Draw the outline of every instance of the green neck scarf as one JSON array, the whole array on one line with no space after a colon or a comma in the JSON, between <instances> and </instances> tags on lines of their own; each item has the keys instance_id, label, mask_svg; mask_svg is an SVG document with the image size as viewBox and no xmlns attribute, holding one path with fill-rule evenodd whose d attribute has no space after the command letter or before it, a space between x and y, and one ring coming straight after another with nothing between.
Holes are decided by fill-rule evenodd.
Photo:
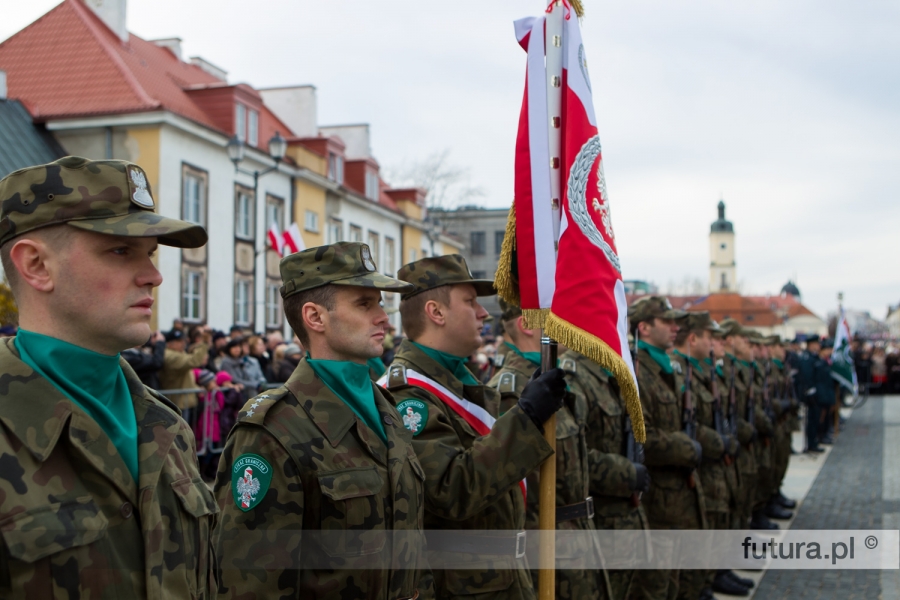
<instances>
[{"instance_id":1,"label":"green neck scarf","mask_svg":"<svg viewBox=\"0 0 900 600\"><path fill-rule=\"evenodd\" d=\"M366 365L370 371L370 375L374 375L373 380L376 380L382 376L387 370L383 362L380 357L375 357L367 360Z\"/></svg>"},{"instance_id":2,"label":"green neck scarf","mask_svg":"<svg viewBox=\"0 0 900 600\"><path fill-rule=\"evenodd\" d=\"M717 374L721 377L724 377L724 372L722 366L723 365L716 364L715 366L715 370ZM712 366L713 366L713 361L709 358L704 358L703 362L707 365Z\"/></svg>"},{"instance_id":3,"label":"green neck scarf","mask_svg":"<svg viewBox=\"0 0 900 600\"><path fill-rule=\"evenodd\" d=\"M784 366L782 362L778 359L771 359L776 366L779 370L783 370Z\"/></svg>"},{"instance_id":4,"label":"green neck scarf","mask_svg":"<svg viewBox=\"0 0 900 600\"><path fill-rule=\"evenodd\" d=\"M111 356L100 354L55 338L19 329L14 342L23 362L40 374L89 415L101 428L110 439L118 451L134 480L138 480L138 429L131 395L117 355Z\"/></svg>"},{"instance_id":5,"label":"green neck scarf","mask_svg":"<svg viewBox=\"0 0 900 600\"><path fill-rule=\"evenodd\" d=\"M466 385L481 385L466 365L468 358L462 358L413 342L411 343L418 348L440 365L452 373L460 381Z\"/></svg>"},{"instance_id":6,"label":"green neck scarf","mask_svg":"<svg viewBox=\"0 0 900 600\"><path fill-rule=\"evenodd\" d=\"M674 353L684 358L689 361L693 368L701 374L705 373L703 367L700 361L695 358L689 356L682 353L676 349Z\"/></svg>"},{"instance_id":7,"label":"green neck scarf","mask_svg":"<svg viewBox=\"0 0 900 600\"><path fill-rule=\"evenodd\" d=\"M638 348L646 350L650 356L661 368L664 373L669 374L673 374L673 369L671 365L671 361L665 350L658 348L649 344L643 340L638 340Z\"/></svg>"},{"instance_id":8,"label":"green neck scarf","mask_svg":"<svg viewBox=\"0 0 900 600\"><path fill-rule=\"evenodd\" d=\"M374 390L369 373L370 366L349 361L319 360L307 357L307 361L316 374L335 395L347 404L355 414L387 444L387 436L375 401Z\"/></svg>"},{"instance_id":9,"label":"green neck scarf","mask_svg":"<svg viewBox=\"0 0 900 600\"><path fill-rule=\"evenodd\" d=\"M536 366L540 366L541 360L541 352L523 352L519 350L516 346L509 342L505 342L511 349L514 353L523 358L527 360Z\"/></svg>"}]
</instances>

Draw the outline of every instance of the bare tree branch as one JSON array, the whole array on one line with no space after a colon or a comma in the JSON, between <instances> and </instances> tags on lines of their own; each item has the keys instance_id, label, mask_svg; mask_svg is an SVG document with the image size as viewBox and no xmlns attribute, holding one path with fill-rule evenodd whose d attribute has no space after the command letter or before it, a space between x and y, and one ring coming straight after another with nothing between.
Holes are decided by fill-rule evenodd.
<instances>
[{"instance_id":1,"label":"bare tree branch","mask_svg":"<svg viewBox=\"0 0 900 600\"><path fill-rule=\"evenodd\" d=\"M471 185L469 169L454 164L449 160L450 150L445 149L423 159L406 162L386 170L387 178L392 187L418 187L426 190L426 204L430 209L451 210L471 203L476 199L486 196L482 187Z\"/></svg>"}]
</instances>

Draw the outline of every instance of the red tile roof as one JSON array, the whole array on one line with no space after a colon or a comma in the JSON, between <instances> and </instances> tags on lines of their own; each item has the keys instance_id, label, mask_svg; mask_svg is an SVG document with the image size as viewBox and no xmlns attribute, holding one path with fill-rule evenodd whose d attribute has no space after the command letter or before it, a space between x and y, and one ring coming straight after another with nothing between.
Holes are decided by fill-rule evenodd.
<instances>
[{"instance_id":1,"label":"red tile roof","mask_svg":"<svg viewBox=\"0 0 900 600\"><path fill-rule=\"evenodd\" d=\"M125 43L80 0L65 0L33 23L0 44L0 69L7 71L9 97L20 99L37 121L66 118L163 110L167 110L213 129L230 135L234 125L214 118L196 103L187 89L230 87L226 83L195 65L181 61L173 52L132 34ZM277 130L286 138L294 136L289 128L267 109L262 107L259 124L260 148L265 149L268 141Z\"/></svg>"},{"instance_id":2,"label":"red tile roof","mask_svg":"<svg viewBox=\"0 0 900 600\"><path fill-rule=\"evenodd\" d=\"M771 327L783 323L780 317L767 306L751 298L734 293L719 293L710 295L701 301L691 306L690 311L709 311L712 318L718 322L726 318L735 319L743 325L753 327Z\"/></svg>"}]
</instances>

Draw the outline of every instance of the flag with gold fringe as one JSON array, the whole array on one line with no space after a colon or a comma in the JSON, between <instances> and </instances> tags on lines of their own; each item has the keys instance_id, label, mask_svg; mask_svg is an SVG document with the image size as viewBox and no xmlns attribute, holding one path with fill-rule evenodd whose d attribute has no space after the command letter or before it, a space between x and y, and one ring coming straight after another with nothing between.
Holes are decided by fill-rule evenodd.
<instances>
[{"instance_id":1,"label":"flag with gold fringe","mask_svg":"<svg viewBox=\"0 0 900 600\"><path fill-rule=\"evenodd\" d=\"M500 297L520 306L529 327L542 327L549 336L598 363L615 376L631 417L636 441L644 442L645 432L634 369L628 346L627 304L611 217L586 56L577 15L581 17L581 7L563 0L566 10L562 38L545 41L545 17L533 17L515 21L516 38L528 54L525 92L520 116L515 157L515 194L495 280ZM548 86L545 59L545 42L562 46L563 65L561 81L552 77ZM561 117L550 118L548 110L549 94L561 92ZM553 129L559 129L560 147L558 154L551 150L550 139ZM560 191L554 194L554 180L560 181Z\"/></svg>"}]
</instances>

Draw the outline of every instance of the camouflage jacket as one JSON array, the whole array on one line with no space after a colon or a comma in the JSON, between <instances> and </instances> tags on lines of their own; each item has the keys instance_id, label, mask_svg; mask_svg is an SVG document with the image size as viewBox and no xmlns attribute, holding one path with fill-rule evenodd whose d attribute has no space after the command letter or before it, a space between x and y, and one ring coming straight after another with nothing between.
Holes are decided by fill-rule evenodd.
<instances>
[{"instance_id":1,"label":"camouflage jacket","mask_svg":"<svg viewBox=\"0 0 900 600\"><path fill-rule=\"evenodd\" d=\"M737 436L742 448L737 457L736 464L739 472L744 476L755 474L757 470L757 464L754 452L756 442L752 440L755 432L755 426L746 419L747 415L748 397L750 389L743 373L746 368L734 357L730 355L726 355L723 362L723 371L725 387L723 389L728 395L732 381L732 372L734 376L735 405L733 413L729 408L729 418L736 421Z\"/></svg>"},{"instance_id":2,"label":"camouflage jacket","mask_svg":"<svg viewBox=\"0 0 900 600\"><path fill-rule=\"evenodd\" d=\"M636 471L634 465L626 456L626 445L625 432L627 412L625 405L618 392L618 387L614 380L597 364L580 354L570 350L563 355L560 365L566 370L570 388L576 396L584 399L587 412L586 442L589 456L590 492L594 500L596 514L604 516L616 516L636 510L629 502L636 482Z\"/></svg>"},{"instance_id":3,"label":"camouflage jacket","mask_svg":"<svg viewBox=\"0 0 900 600\"><path fill-rule=\"evenodd\" d=\"M154 598L213 598L216 592L210 535L218 508L198 472L194 435L171 402L145 387L125 361L120 361L134 406L138 429L139 480L135 482L115 447L98 424L57 388L21 361L11 337L0 342L0 536L0 598Z\"/></svg>"},{"instance_id":4,"label":"camouflage jacket","mask_svg":"<svg viewBox=\"0 0 900 600\"><path fill-rule=\"evenodd\" d=\"M729 508L729 494L724 461L725 448L723 438L715 429L715 399L711 391L712 369L709 365L702 364L702 369L693 368L691 384L692 398L697 426L697 440L702 446L703 460L698 470L705 497L706 511L727 512ZM683 372L687 370L687 360L678 353L672 358L680 364Z\"/></svg>"},{"instance_id":5,"label":"camouflage jacket","mask_svg":"<svg viewBox=\"0 0 900 600\"><path fill-rule=\"evenodd\" d=\"M749 385L750 393L754 399L754 425L759 435L758 443L754 444L754 451L759 469L767 469L771 467L771 444L774 433L774 425L765 410L764 393L764 387L768 388L771 383L763 374L764 367L760 364L757 368L745 366L747 382L752 378L752 384Z\"/></svg>"},{"instance_id":6,"label":"camouflage jacket","mask_svg":"<svg viewBox=\"0 0 900 600\"><path fill-rule=\"evenodd\" d=\"M682 417L682 391L684 384L682 374L676 370L671 374L664 373L661 366L642 348L638 353L639 369L638 380L643 414L646 430L645 461L652 479L651 489L646 498L645 507L650 525L655 528L679 528L706 522L701 485L694 469L697 457L693 442L683 430Z\"/></svg>"},{"instance_id":7,"label":"camouflage jacket","mask_svg":"<svg viewBox=\"0 0 900 600\"><path fill-rule=\"evenodd\" d=\"M375 386L375 399L388 440L387 445L350 408L325 385L304 358L284 386L258 396L244 406L230 434L220 460L215 492L222 515L214 536L220 569L220 597L250 600L277 598L365 598L390 600L412 597L417 591L424 599L433 596L430 576L423 556L408 537L398 538L397 545L387 531L422 531L424 512L424 474L410 444L411 435L403 426L389 394ZM239 487L246 464L254 465L263 476L258 486ZM376 561L393 569L365 567Z\"/></svg>"},{"instance_id":8,"label":"camouflage jacket","mask_svg":"<svg viewBox=\"0 0 900 600\"><path fill-rule=\"evenodd\" d=\"M389 370L388 386L399 407L408 401L417 401L424 405L424 424L413 438L412 444L425 472L426 509L425 522L428 530L522 530L525 524L525 501L518 483L554 452L537 427L518 406L514 406L496 421L489 435L481 437L466 421L430 392L406 383L405 369L411 369L433 379L455 394L483 408L493 416L498 416L500 396L494 389L481 385L466 385L408 341L403 341ZM478 599L511 598L533 598L534 594L528 572L520 568L513 556L498 556L495 568L484 570L436 570L434 575L439 598L452 598L480 594ZM439 552L434 560L443 562L465 562L466 554L456 552Z\"/></svg>"}]
</instances>

